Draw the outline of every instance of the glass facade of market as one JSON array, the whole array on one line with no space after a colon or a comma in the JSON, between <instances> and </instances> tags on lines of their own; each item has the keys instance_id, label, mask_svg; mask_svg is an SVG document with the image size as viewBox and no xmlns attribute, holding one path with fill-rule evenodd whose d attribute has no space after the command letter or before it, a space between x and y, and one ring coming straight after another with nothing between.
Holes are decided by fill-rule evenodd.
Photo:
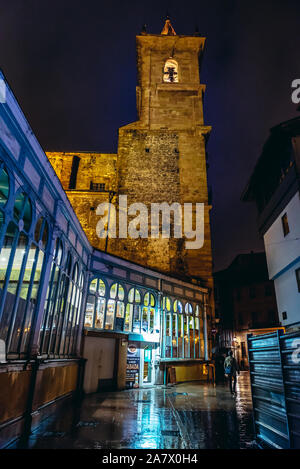
<instances>
[{"instance_id":1,"label":"glass facade of market","mask_svg":"<svg viewBox=\"0 0 300 469\"><path fill-rule=\"evenodd\" d=\"M164 359L204 359L206 343L206 328L204 294L200 303L192 303L186 300L164 296L155 291L151 291L139 286L128 285L124 282L118 282L112 278L101 276L97 276L90 281L85 313L84 327L89 330L100 331L112 331L130 334L131 340L135 340L135 334L141 336L143 341L159 342L161 347L160 357Z\"/></svg>"},{"instance_id":2,"label":"glass facade of market","mask_svg":"<svg viewBox=\"0 0 300 469\"><path fill-rule=\"evenodd\" d=\"M29 188L25 185L16 189L17 184L12 172L8 170L4 162L0 159L0 339L4 341L8 358L18 358L27 357L30 349L30 342L36 322L37 311L41 304L42 287L47 281L48 287L44 305L39 337L40 353L49 357L67 357L76 355L76 340L78 332L85 272L80 258L62 233L53 242L51 238L53 234L53 225L47 211L37 210L37 201ZM47 264L52 266L47 273ZM3 160L6 155L2 154Z\"/></svg>"}]
</instances>

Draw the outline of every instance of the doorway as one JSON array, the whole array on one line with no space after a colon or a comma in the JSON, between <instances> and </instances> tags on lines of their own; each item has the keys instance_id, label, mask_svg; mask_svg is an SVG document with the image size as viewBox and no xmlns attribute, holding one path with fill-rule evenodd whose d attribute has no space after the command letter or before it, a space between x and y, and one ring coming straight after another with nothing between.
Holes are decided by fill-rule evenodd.
<instances>
[{"instance_id":1,"label":"doorway","mask_svg":"<svg viewBox=\"0 0 300 469\"><path fill-rule=\"evenodd\" d=\"M143 386L149 385L153 384L153 352L152 347L153 346L149 345L144 347L141 350L141 359L140 380L140 385Z\"/></svg>"}]
</instances>

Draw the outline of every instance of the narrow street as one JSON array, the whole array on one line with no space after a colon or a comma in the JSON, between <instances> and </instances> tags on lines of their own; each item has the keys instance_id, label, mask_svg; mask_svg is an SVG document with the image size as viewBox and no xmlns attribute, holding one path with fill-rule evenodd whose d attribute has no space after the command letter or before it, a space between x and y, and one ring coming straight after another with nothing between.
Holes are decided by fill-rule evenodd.
<instances>
[{"instance_id":1,"label":"narrow street","mask_svg":"<svg viewBox=\"0 0 300 469\"><path fill-rule=\"evenodd\" d=\"M227 386L197 383L187 383L165 388L161 386L128 391L94 394L86 397L76 415L67 405L59 418L45 421L30 437L29 447L34 449L41 448L89 448L98 449L102 448L161 449L211 449L215 448L242 449L251 448L253 439L252 426L252 408L249 378L247 372L242 372L238 380L236 397L232 397Z\"/></svg>"}]
</instances>

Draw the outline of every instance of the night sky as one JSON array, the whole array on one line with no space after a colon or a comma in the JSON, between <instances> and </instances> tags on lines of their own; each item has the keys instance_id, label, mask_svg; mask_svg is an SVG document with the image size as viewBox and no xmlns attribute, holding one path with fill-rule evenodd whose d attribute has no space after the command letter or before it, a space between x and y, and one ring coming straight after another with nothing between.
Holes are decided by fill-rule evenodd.
<instances>
[{"instance_id":1,"label":"night sky","mask_svg":"<svg viewBox=\"0 0 300 469\"><path fill-rule=\"evenodd\" d=\"M84 151L117 152L117 128L136 120L135 94L136 78L136 62L135 35L140 33L142 25L147 22L149 33L160 33L167 9L177 34L194 34L196 24L207 40L202 69L201 82L207 85L204 106L206 124L213 127L208 147L210 165L208 175L213 191L212 231L215 270L226 267L238 253L261 250L263 245L257 234L255 206L240 202L240 197L267 137L269 128L283 121L297 116L296 105L291 102L291 82L300 76L300 0L256 0L166 1L161 1L41 0L0 0L0 65L32 128L45 151Z\"/></svg>"}]
</instances>

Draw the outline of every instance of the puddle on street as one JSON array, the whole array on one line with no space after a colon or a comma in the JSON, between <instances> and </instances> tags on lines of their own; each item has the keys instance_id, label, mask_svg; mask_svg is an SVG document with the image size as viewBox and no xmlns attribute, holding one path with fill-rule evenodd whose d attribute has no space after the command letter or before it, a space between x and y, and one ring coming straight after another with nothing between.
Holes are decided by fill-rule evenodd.
<instances>
[{"instance_id":1,"label":"puddle on street","mask_svg":"<svg viewBox=\"0 0 300 469\"><path fill-rule=\"evenodd\" d=\"M230 448L250 448L254 438L252 423L252 407L249 375L243 372L239 378L236 397L233 398L226 385L213 385L199 382L185 383L167 388L161 386L151 388L89 395L84 398L80 408L75 409L70 402L61 413L46 420L40 426L29 438L28 448L89 448L178 449L191 448L195 449Z\"/></svg>"}]
</instances>

